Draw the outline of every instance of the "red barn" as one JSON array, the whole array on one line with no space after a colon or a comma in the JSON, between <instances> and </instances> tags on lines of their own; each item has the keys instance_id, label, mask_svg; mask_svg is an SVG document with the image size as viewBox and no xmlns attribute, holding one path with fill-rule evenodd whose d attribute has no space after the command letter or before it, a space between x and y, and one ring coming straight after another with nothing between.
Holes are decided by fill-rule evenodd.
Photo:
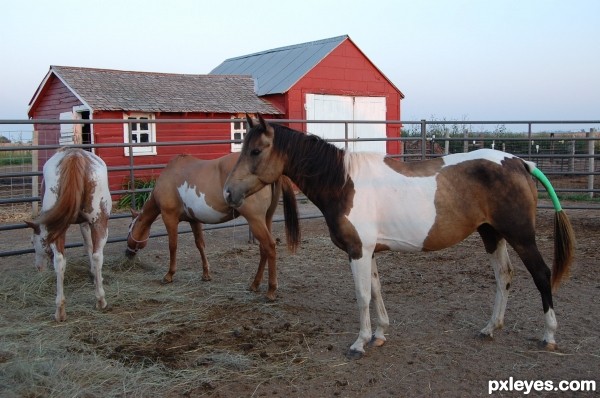
<instances>
[{"instance_id":1,"label":"red barn","mask_svg":"<svg viewBox=\"0 0 600 398\"><path fill-rule=\"evenodd\" d=\"M249 76L188 75L138 72L58 66L51 66L48 73L31 100L28 114L31 119L90 119L96 121L107 119L135 119L140 123L132 123L132 142L149 144L132 148L136 166L165 164L176 154L183 152L207 159L219 157L236 150L239 144L223 144L188 146L182 151L181 146L156 146L151 143L200 140L228 140L240 138L244 127L240 122L199 124L173 123L146 123L149 119L224 119L244 117L245 113L261 112L271 117L279 116L282 112L255 94L253 79ZM40 145L69 144L94 144L129 143L129 124L34 124ZM110 166L129 166L129 147L115 146L95 148L95 152ZM110 172L110 189L121 189L128 177L128 171ZM40 153L40 168L53 153Z\"/></svg>"},{"instance_id":2,"label":"red barn","mask_svg":"<svg viewBox=\"0 0 600 398\"><path fill-rule=\"evenodd\" d=\"M256 94L269 101L282 110L286 119L324 120L400 120L400 102L405 96L364 54L348 36L337 37L279 48L229 59L214 69L211 74L226 75L230 74L243 75L252 75L257 81ZM374 138L399 137L401 125L397 124L349 124L349 138ZM344 124L309 124L306 128L309 132L331 139L345 138ZM358 142L349 147L354 150L364 150L384 152L396 154L400 153L399 141L386 143L380 142ZM290 126L301 130L304 126Z\"/></svg>"},{"instance_id":3,"label":"red barn","mask_svg":"<svg viewBox=\"0 0 600 398\"><path fill-rule=\"evenodd\" d=\"M400 120L400 100L405 97L345 34L337 37L270 50L226 60L208 75L154 73L58 66L52 66L30 101L28 115L32 119L89 119L95 121L106 119L137 120L132 125L131 135L133 143L149 143L132 149L136 166L164 164L174 155L182 152L181 146L157 146L152 143L180 141L237 139L243 136L245 126L240 122L199 124L181 123L147 123L148 120L173 119L226 119L243 117L245 113L260 113L269 118L320 120ZM128 123L96 124L33 124L39 136L39 144L129 144ZM129 148L107 146L93 149L110 167L123 166L124 172L111 172L111 189L120 189L128 177ZM400 136L400 124L370 124L358 123L348 125L349 138L380 138ZM184 151L200 158L214 158L239 149L240 145L227 143L185 147ZM306 126L299 124L290 126L332 139L345 138L344 124L324 124L310 123ZM371 150L396 154L401 152L399 142L374 141L349 144L351 150ZM40 166L53 154L40 152Z\"/></svg>"}]
</instances>

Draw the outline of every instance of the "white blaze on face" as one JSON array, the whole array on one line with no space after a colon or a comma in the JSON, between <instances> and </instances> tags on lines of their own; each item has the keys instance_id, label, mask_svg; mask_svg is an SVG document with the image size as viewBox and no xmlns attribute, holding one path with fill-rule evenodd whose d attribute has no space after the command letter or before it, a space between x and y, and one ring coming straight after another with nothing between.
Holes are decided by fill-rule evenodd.
<instances>
[{"instance_id":1,"label":"white blaze on face","mask_svg":"<svg viewBox=\"0 0 600 398\"><path fill-rule=\"evenodd\" d=\"M207 204L205 194L201 192L198 194L195 187L189 185L186 180L178 189L179 194L183 202L185 209L187 215L205 223L214 224L222 222L228 215L215 210Z\"/></svg>"}]
</instances>

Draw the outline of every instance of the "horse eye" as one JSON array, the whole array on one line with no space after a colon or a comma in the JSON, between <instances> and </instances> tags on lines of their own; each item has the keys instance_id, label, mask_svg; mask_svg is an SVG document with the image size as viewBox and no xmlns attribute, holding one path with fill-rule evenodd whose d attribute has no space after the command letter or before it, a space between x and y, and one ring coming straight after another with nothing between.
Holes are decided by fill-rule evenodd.
<instances>
[{"instance_id":1,"label":"horse eye","mask_svg":"<svg viewBox=\"0 0 600 398\"><path fill-rule=\"evenodd\" d=\"M261 152L261 150L259 149L252 149L250 153L253 156L258 156Z\"/></svg>"}]
</instances>

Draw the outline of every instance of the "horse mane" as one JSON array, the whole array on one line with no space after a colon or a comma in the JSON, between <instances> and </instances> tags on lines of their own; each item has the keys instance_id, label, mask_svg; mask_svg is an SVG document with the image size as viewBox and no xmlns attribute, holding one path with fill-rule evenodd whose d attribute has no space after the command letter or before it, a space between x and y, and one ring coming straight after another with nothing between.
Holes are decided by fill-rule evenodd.
<instances>
[{"instance_id":1,"label":"horse mane","mask_svg":"<svg viewBox=\"0 0 600 398\"><path fill-rule=\"evenodd\" d=\"M345 184L348 177L344 163L345 151L317 136L307 133L300 132L278 124L270 124L274 130L273 146L277 152L286 154L288 158L286 174L293 175L296 183L303 188L305 194L309 195L315 191L324 190L341 189ZM305 183L307 179L311 180L310 184Z\"/></svg>"},{"instance_id":2,"label":"horse mane","mask_svg":"<svg viewBox=\"0 0 600 398\"><path fill-rule=\"evenodd\" d=\"M85 188L87 165L87 159L81 153L75 152L70 152L65 155L58 165L60 178L57 195L57 200L53 207L43 213L39 220L39 224L45 224L48 233L47 238L48 245L54 242L60 237L65 234L71 224L75 223L81 209Z\"/></svg>"}]
</instances>

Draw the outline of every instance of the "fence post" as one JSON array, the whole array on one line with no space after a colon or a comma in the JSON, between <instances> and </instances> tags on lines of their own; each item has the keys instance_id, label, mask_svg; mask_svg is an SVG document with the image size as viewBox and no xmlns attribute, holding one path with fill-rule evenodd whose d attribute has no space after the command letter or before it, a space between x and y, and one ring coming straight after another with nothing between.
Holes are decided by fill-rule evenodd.
<instances>
[{"instance_id":1,"label":"fence post","mask_svg":"<svg viewBox=\"0 0 600 398\"><path fill-rule=\"evenodd\" d=\"M345 142L344 140L345 145L345 149L347 152L349 147L348 143L349 135L348 122L344 122L345 132Z\"/></svg>"},{"instance_id":2,"label":"fence post","mask_svg":"<svg viewBox=\"0 0 600 398\"><path fill-rule=\"evenodd\" d=\"M32 172L37 172L39 167L39 150L33 150L31 155L32 157L32 162L31 166ZM35 174L32 178L32 196L35 197L39 196L39 176ZM39 202L35 200L32 204L32 217L35 218L39 215ZM38 146L39 142L39 131L34 130L32 139L33 147Z\"/></svg>"},{"instance_id":3,"label":"fence post","mask_svg":"<svg viewBox=\"0 0 600 398\"><path fill-rule=\"evenodd\" d=\"M532 138L532 124L530 123L528 123L528 160L531 160L531 156Z\"/></svg>"},{"instance_id":4,"label":"fence post","mask_svg":"<svg viewBox=\"0 0 600 398\"><path fill-rule=\"evenodd\" d=\"M588 138L588 156L589 154L588 163L588 182L589 198L592 199L594 198L594 183L595 161L594 157L595 153L595 129L591 127L589 133L586 134L586 138Z\"/></svg>"},{"instance_id":5,"label":"fence post","mask_svg":"<svg viewBox=\"0 0 600 398\"><path fill-rule=\"evenodd\" d=\"M463 129L463 152L466 153L468 152L468 131L467 129Z\"/></svg>"},{"instance_id":6,"label":"fence post","mask_svg":"<svg viewBox=\"0 0 600 398\"><path fill-rule=\"evenodd\" d=\"M449 130L446 130L445 135L446 140L445 141L444 150L444 154L447 155L449 154L450 142L448 139L450 137L450 133Z\"/></svg>"},{"instance_id":7,"label":"fence post","mask_svg":"<svg viewBox=\"0 0 600 398\"><path fill-rule=\"evenodd\" d=\"M132 123L129 119L127 122L128 129L129 151L129 171L130 183L131 201L130 205L132 209L138 210L136 203L135 194L136 187L135 185L134 164L133 148L132 144L133 142L132 127Z\"/></svg>"},{"instance_id":8,"label":"fence post","mask_svg":"<svg viewBox=\"0 0 600 398\"><path fill-rule=\"evenodd\" d=\"M421 119L421 154L422 158L420 159L425 160L426 158L426 121L425 119Z\"/></svg>"},{"instance_id":9,"label":"fence post","mask_svg":"<svg viewBox=\"0 0 600 398\"><path fill-rule=\"evenodd\" d=\"M570 143L570 157L569 168L569 172L573 173L575 170L575 160L576 146L576 142L575 140L571 140Z\"/></svg>"}]
</instances>

